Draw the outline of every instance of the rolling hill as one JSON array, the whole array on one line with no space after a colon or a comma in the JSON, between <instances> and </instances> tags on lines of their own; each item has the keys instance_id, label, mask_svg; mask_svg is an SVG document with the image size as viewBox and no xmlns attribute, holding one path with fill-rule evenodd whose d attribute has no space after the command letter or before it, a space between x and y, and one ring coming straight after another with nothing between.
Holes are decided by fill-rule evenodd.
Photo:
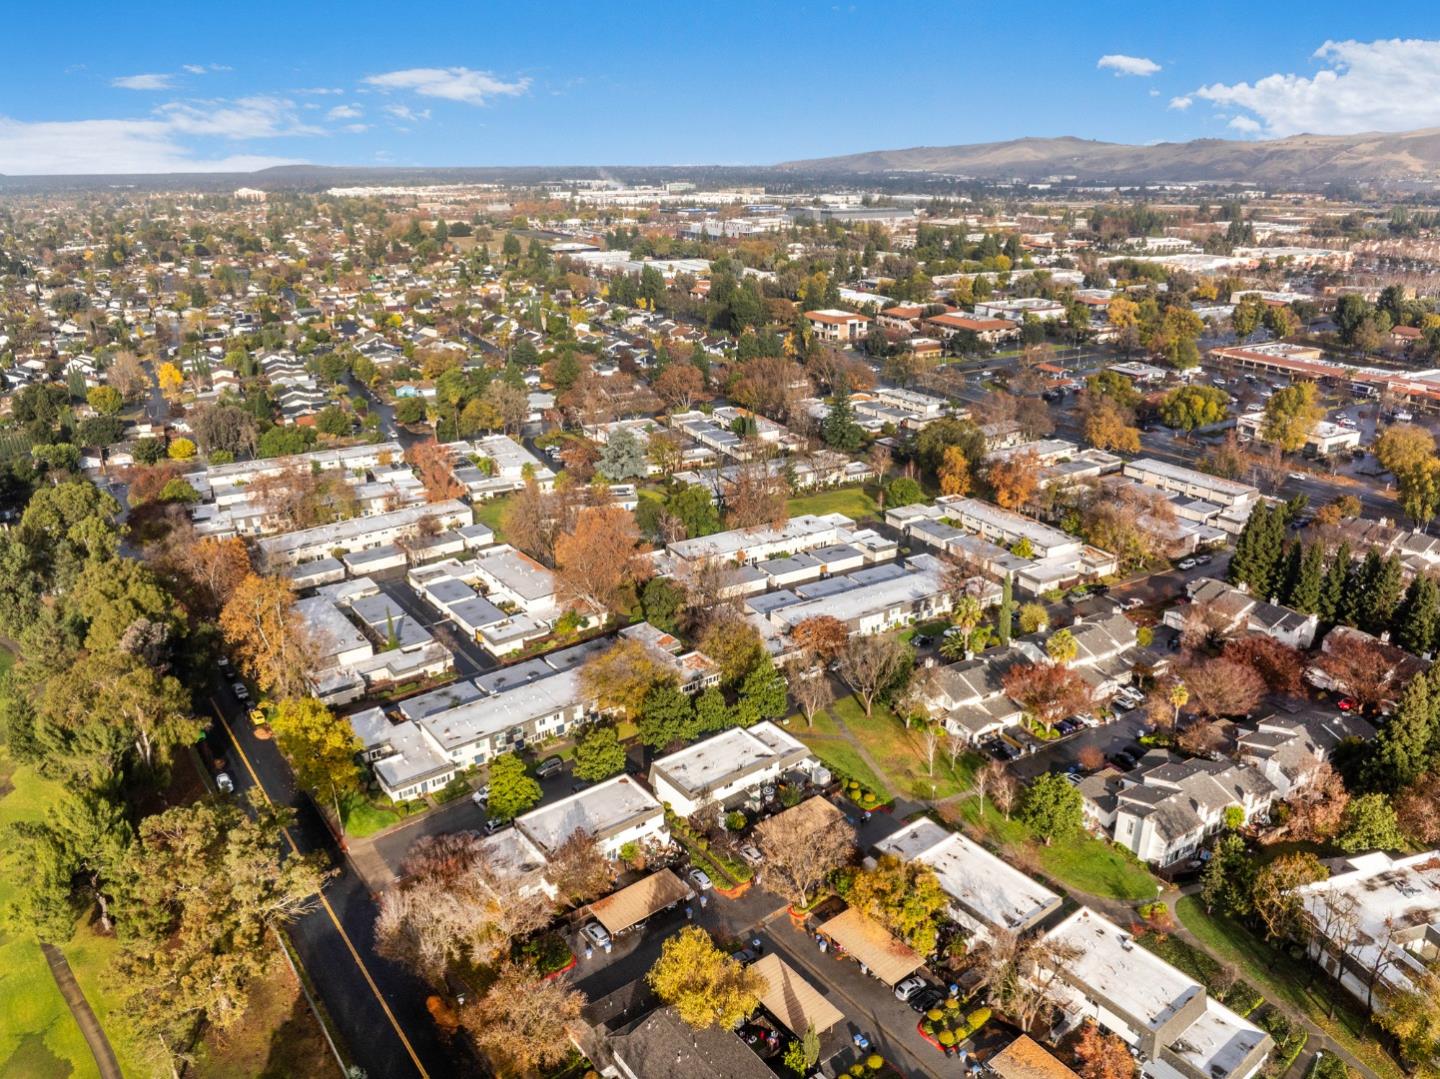
<instances>
[{"instance_id":1,"label":"rolling hill","mask_svg":"<svg viewBox=\"0 0 1440 1079\"><path fill-rule=\"evenodd\" d=\"M1303 134L1275 140L1246 141L1211 139L1141 146L1070 138L1022 138L1004 142L885 150L782 163L778 169L809 174L844 174L918 172L983 178L1036 180L1053 176L1074 176L1082 180L1121 182L1191 181L1314 184L1343 181L1374 180L1433 182L1440 179L1440 127L1410 132L1325 136Z\"/></svg>"}]
</instances>

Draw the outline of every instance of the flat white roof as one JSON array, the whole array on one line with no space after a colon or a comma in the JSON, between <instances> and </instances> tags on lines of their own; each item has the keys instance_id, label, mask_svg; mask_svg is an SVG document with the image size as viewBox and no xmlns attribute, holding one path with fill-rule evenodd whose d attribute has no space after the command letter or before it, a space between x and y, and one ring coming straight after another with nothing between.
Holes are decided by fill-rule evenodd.
<instances>
[{"instance_id":1,"label":"flat white roof","mask_svg":"<svg viewBox=\"0 0 1440 1079\"><path fill-rule=\"evenodd\" d=\"M919 860L934 870L944 890L973 915L992 926L1014 931L1031 924L1048 910L1058 908L1060 897L963 835L948 830L928 818L923 817L878 843L877 848L907 861Z\"/></svg>"},{"instance_id":2,"label":"flat white roof","mask_svg":"<svg viewBox=\"0 0 1440 1079\"><path fill-rule=\"evenodd\" d=\"M1140 458L1126 464L1126 470L1133 468L1178 482L1238 497L1249 495L1258 495L1258 489L1250 485L1222 478L1182 466L1151 458Z\"/></svg>"},{"instance_id":3,"label":"flat white roof","mask_svg":"<svg viewBox=\"0 0 1440 1079\"><path fill-rule=\"evenodd\" d=\"M1048 934L1047 939L1074 947L1075 955L1065 966L1070 976L1118 1006L1152 1032L1157 1031L1184 1005L1197 994L1205 994L1203 986L1134 941L1130 933L1083 906Z\"/></svg>"},{"instance_id":4,"label":"flat white roof","mask_svg":"<svg viewBox=\"0 0 1440 1079\"><path fill-rule=\"evenodd\" d=\"M693 796L714 790L749 771L764 767L792 753L809 753L803 744L768 721L748 728L732 728L652 762L652 776L658 772L682 791Z\"/></svg>"},{"instance_id":5,"label":"flat white roof","mask_svg":"<svg viewBox=\"0 0 1440 1079\"><path fill-rule=\"evenodd\" d=\"M699 558L723 558L732 557L748 548L778 543L783 544L800 543L818 536L828 535L838 528L851 528L854 524L853 520L841 514L833 513L821 516L807 514L792 518L780 529L764 527L752 529L733 530L671 543L668 548L674 556L688 561ZM832 542L825 539L817 541L815 545Z\"/></svg>"},{"instance_id":6,"label":"flat white roof","mask_svg":"<svg viewBox=\"0 0 1440 1079\"><path fill-rule=\"evenodd\" d=\"M583 790L557 802L536 809L517 818L516 824L543 852L552 853L577 831L584 829L598 840L622 830L633 821L663 814L663 806L633 777L623 775Z\"/></svg>"},{"instance_id":7,"label":"flat white roof","mask_svg":"<svg viewBox=\"0 0 1440 1079\"><path fill-rule=\"evenodd\" d=\"M481 738L502 732L531 720L569 708L582 698L578 672L571 670L551 674L493 695L484 697L417 718L417 722L449 753Z\"/></svg>"}]
</instances>

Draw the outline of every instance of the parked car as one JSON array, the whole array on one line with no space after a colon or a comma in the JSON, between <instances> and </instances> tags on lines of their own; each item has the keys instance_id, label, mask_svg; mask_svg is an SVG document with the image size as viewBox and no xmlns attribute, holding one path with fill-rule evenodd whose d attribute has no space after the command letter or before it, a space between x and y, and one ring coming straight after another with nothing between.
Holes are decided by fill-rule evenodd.
<instances>
[{"instance_id":1,"label":"parked car","mask_svg":"<svg viewBox=\"0 0 1440 1079\"><path fill-rule=\"evenodd\" d=\"M243 682L236 681L231 688L237 698L241 701L247 703L250 701L250 696L247 688Z\"/></svg>"},{"instance_id":2,"label":"parked car","mask_svg":"<svg viewBox=\"0 0 1440 1079\"><path fill-rule=\"evenodd\" d=\"M612 939L608 931L598 921L591 921L582 928L581 933L582 937L596 948L603 949L610 945Z\"/></svg>"},{"instance_id":3,"label":"parked car","mask_svg":"<svg viewBox=\"0 0 1440 1079\"><path fill-rule=\"evenodd\" d=\"M493 834L506 826L508 822L493 818L490 818L485 821L483 828L484 834L488 836Z\"/></svg>"},{"instance_id":4,"label":"parked car","mask_svg":"<svg viewBox=\"0 0 1440 1079\"><path fill-rule=\"evenodd\" d=\"M1134 758L1124 751L1121 751L1111 755L1109 758L1110 762L1121 771L1129 771L1135 767L1136 762Z\"/></svg>"},{"instance_id":5,"label":"parked car","mask_svg":"<svg viewBox=\"0 0 1440 1079\"><path fill-rule=\"evenodd\" d=\"M219 791L224 794L231 794L234 790L234 783L230 775L223 771L216 774L215 779L216 786Z\"/></svg>"},{"instance_id":6,"label":"parked car","mask_svg":"<svg viewBox=\"0 0 1440 1079\"><path fill-rule=\"evenodd\" d=\"M764 860L762 853L758 848L750 844L746 844L739 847L739 853L746 861L753 865L760 865Z\"/></svg>"},{"instance_id":7,"label":"parked car","mask_svg":"<svg viewBox=\"0 0 1440 1079\"><path fill-rule=\"evenodd\" d=\"M1288 473L1288 478L1297 481L1305 481L1308 477L1305 473L1296 471Z\"/></svg>"},{"instance_id":8,"label":"parked car","mask_svg":"<svg viewBox=\"0 0 1440 1079\"><path fill-rule=\"evenodd\" d=\"M930 646L932 642L932 637L926 634L917 634L912 637L911 642L914 647L919 648L924 648Z\"/></svg>"},{"instance_id":9,"label":"parked car","mask_svg":"<svg viewBox=\"0 0 1440 1079\"><path fill-rule=\"evenodd\" d=\"M1065 776L1066 781L1077 786L1083 781L1084 777L1078 773L1066 773Z\"/></svg>"},{"instance_id":10,"label":"parked car","mask_svg":"<svg viewBox=\"0 0 1440 1079\"><path fill-rule=\"evenodd\" d=\"M1343 712L1348 712L1357 708L1357 703L1353 698L1347 697L1341 697L1337 703L1337 708Z\"/></svg>"},{"instance_id":11,"label":"parked car","mask_svg":"<svg viewBox=\"0 0 1440 1079\"><path fill-rule=\"evenodd\" d=\"M925 979L917 975L912 975L895 984L894 993L897 999L903 1002L907 1002L914 996L928 986Z\"/></svg>"},{"instance_id":12,"label":"parked car","mask_svg":"<svg viewBox=\"0 0 1440 1079\"><path fill-rule=\"evenodd\" d=\"M1140 608L1144 603L1143 598L1136 596L1132 596L1119 601L1121 610L1126 611L1134 610Z\"/></svg>"},{"instance_id":13,"label":"parked car","mask_svg":"<svg viewBox=\"0 0 1440 1079\"><path fill-rule=\"evenodd\" d=\"M745 947L732 954L732 958L742 965L747 965L759 958L758 954L748 947Z\"/></svg>"},{"instance_id":14,"label":"parked car","mask_svg":"<svg viewBox=\"0 0 1440 1079\"><path fill-rule=\"evenodd\" d=\"M1183 571L1187 571L1196 567L1197 563L1194 558L1187 557L1182 559L1177 563L1177 567Z\"/></svg>"},{"instance_id":15,"label":"parked car","mask_svg":"<svg viewBox=\"0 0 1440 1079\"><path fill-rule=\"evenodd\" d=\"M907 1003L916 1012L922 1015L943 1003L947 996L943 990L937 987L932 986L913 995Z\"/></svg>"},{"instance_id":16,"label":"parked car","mask_svg":"<svg viewBox=\"0 0 1440 1079\"><path fill-rule=\"evenodd\" d=\"M1069 719L1064 719L1055 724L1055 729L1063 736L1070 735L1079 729L1078 725Z\"/></svg>"},{"instance_id":17,"label":"parked car","mask_svg":"<svg viewBox=\"0 0 1440 1079\"><path fill-rule=\"evenodd\" d=\"M536 766L535 773L540 779L549 778L561 772L564 766L563 760L557 756L552 756L544 759Z\"/></svg>"},{"instance_id":18,"label":"parked car","mask_svg":"<svg viewBox=\"0 0 1440 1079\"><path fill-rule=\"evenodd\" d=\"M1200 554L1195 556L1194 561L1196 565L1201 565L1201 566L1210 564L1212 560L1212 556L1208 554Z\"/></svg>"},{"instance_id":19,"label":"parked car","mask_svg":"<svg viewBox=\"0 0 1440 1079\"><path fill-rule=\"evenodd\" d=\"M484 784L471 794L471 798L472 802L483 809L488 802L488 798L490 791L489 784Z\"/></svg>"},{"instance_id":20,"label":"parked car","mask_svg":"<svg viewBox=\"0 0 1440 1079\"><path fill-rule=\"evenodd\" d=\"M687 877L699 892L709 891L712 887L712 882L707 873L702 869L694 867L687 873Z\"/></svg>"}]
</instances>

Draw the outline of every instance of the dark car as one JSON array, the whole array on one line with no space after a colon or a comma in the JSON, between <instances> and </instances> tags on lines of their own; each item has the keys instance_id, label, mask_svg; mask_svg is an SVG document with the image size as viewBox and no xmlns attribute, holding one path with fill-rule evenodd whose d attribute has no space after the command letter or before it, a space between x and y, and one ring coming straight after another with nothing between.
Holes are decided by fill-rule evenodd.
<instances>
[{"instance_id":1,"label":"dark car","mask_svg":"<svg viewBox=\"0 0 1440 1079\"><path fill-rule=\"evenodd\" d=\"M930 986L911 997L907 1003L916 1012L922 1015L943 1002L947 995L940 987Z\"/></svg>"},{"instance_id":2,"label":"dark car","mask_svg":"<svg viewBox=\"0 0 1440 1079\"><path fill-rule=\"evenodd\" d=\"M552 756L544 759L535 767L535 774L542 779L551 777L561 772L565 766L563 760L557 756Z\"/></svg>"},{"instance_id":3,"label":"dark car","mask_svg":"<svg viewBox=\"0 0 1440 1079\"><path fill-rule=\"evenodd\" d=\"M1135 759L1128 753L1121 751L1110 756L1109 761L1121 771L1128 771L1134 768L1136 763Z\"/></svg>"},{"instance_id":4,"label":"dark car","mask_svg":"<svg viewBox=\"0 0 1440 1079\"><path fill-rule=\"evenodd\" d=\"M1075 722L1068 719L1059 721L1056 725L1056 729L1063 735L1068 735L1073 733L1079 728Z\"/></svg>"}]
</instances>

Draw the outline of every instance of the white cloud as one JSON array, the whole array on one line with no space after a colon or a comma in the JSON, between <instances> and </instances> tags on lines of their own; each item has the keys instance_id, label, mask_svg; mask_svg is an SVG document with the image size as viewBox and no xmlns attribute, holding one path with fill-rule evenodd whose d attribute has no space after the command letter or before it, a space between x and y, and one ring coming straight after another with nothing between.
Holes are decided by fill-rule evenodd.
<instances>
[{"instance_id":1,"label":"white cloud","mask_svg":"<svg viewBox=\"0 0 1440 1079\"><path fill-rule=\"evenodd\" d=\"M410 90L420 95L483 106L493 96L516 96L524 93L531 83L526 77L508 83L491 74L462 67L446 68L416 68L400 70L366 77L364 83L382 90Z\"/></svg>"},{"instance_id":2,"label":"white cloud","mask_svg":"<svg viewBox=\"0 0 1440 1079\"><path fill-rule=\"evenodd\" d=\"M155 113L176 133L239 139L322 134L322 129L301 122L291 100L263 95L225 101L171 102L159 107Z\"/></svg>"},{"instance_id":3,"label":"white cloud","mask_svg":"<svg viewBox=\"0 0 1440 1079\"><path fill-rule=\"evenodd\" d=\"M1168 108L1182 111L1190 108L1193 103L1193 99L1187 95L1175 96L1169 101Z\"/></svg>"},{"instance_id":4,"label":"white cloud","mask_svg":"<svg viewBox=\"0 0 1440 1079\"><path fill-rule=\"evenodd\" d=\"M1122 54L1108 54L1101 57L1097 63L1097 68L1112 70L1117 77L1130 76L1147 77L1160 71L1162 66L1147 58L1130 56Z\"/></svg>"},{"instance_id":5,"label":"white cloud","mask_svg":"<svg viewBox=\"0 0 1440 1079\"><path fill-rule=\"evenodd\" d=\"M172 86L173 76L169 74L159 73L149 73L118 77L111 80L111 85L117 88L141 91L154 91L167 89Z\"/></svg>"},{"instance_id":6,"label":"white cloud","mask_svg":"<svg viewBox=\"0 0 1440 1079\"><path fill-rule=\"evenodd\" d=\"M295 89L294 93L302 95L339 95L344 93L345 91L339 88L317 87Z\"/></svg>"},{"instance_id":7,"label":"white cloud","mask_svg":"<svg viewBox=\"0 0 1440 1079\"><path fill-rule=\"evenodd\" d=\"M327 112L326 117L331 120L346 119L356 119L362 115L362 111L357 107L353 105L339 105L332 108Z\"/></svg>"},{"instance_id":8,"label":"white cloud","mask_svg":"<svg viewBox=\"0 0 1440 1079\"><path fill-rule=\"evenodd\" d=\"M384 107L386 113L399 120L410 122L429 120L432 111L428 109L418 110L413 110L409 107L401 104L391 104Z\"/></svg>"},{"instance_id":9,"label":"white cloud","mask_svg":"<svg viewBox=\"0 0 1440 1079\"><path fill-rule=\"evenodd\" d=\"M207 69L204 65L190 64L184 64L181 68L188 73L196 75L201 75L206 73Z\"/></svg>"},{"instance_id":10,"label":"white cloud","mask_svg":"<svg viewBox=\"0 0 1440 1079\"><path fill-rule=\"evenodd\" d=\"M362 133L370 129L371 125L364 123L353 123L344 125L343 130L349 133L355 134Z\"/></svg>"},{"instance_id":11,"label":"white cloud","mask_svg":"<svg viewBox=\"0 0 1440 1079\"><path fill-rule=\"evenodd\" d=\"M1256 134L1262 130L1262 125L1251 117L1240 115L1230 119L1227 126L1245 134Z\"/></svg>"},{"instance_id":12,"label":"white cloud","mask_svg":"<svg viewBox=\"0 0 1440 1079\"><path fill-rule=\"evenodd\" d=\"M1253 83L1213 84L1196 90L1193 95L1220 106L1242 109L1254 115L1255 129L1277 137L1300 133L1350 134L1375 130L1399 131L1440 125L1440 40L1395 39L1370 42L1326 41L1312 56L1326 66L1311 77L1294 74L1271 74Z\"/></svg>"},{"instance_id":13,"label":"white cloud","mask_svg":"<svg viewBox=\"0 0 1440 1079\"><path fill-rule=\"evenodd\" d=\"M237 154L215 157L199 156L176 140L174 128L164 120L92 120L27 123L0 116L0 159L5 162L5 172L14 175L85 174L247 171L283 164L296 163L297 159L259 155Z\"/></svg>"}]
</instances>

